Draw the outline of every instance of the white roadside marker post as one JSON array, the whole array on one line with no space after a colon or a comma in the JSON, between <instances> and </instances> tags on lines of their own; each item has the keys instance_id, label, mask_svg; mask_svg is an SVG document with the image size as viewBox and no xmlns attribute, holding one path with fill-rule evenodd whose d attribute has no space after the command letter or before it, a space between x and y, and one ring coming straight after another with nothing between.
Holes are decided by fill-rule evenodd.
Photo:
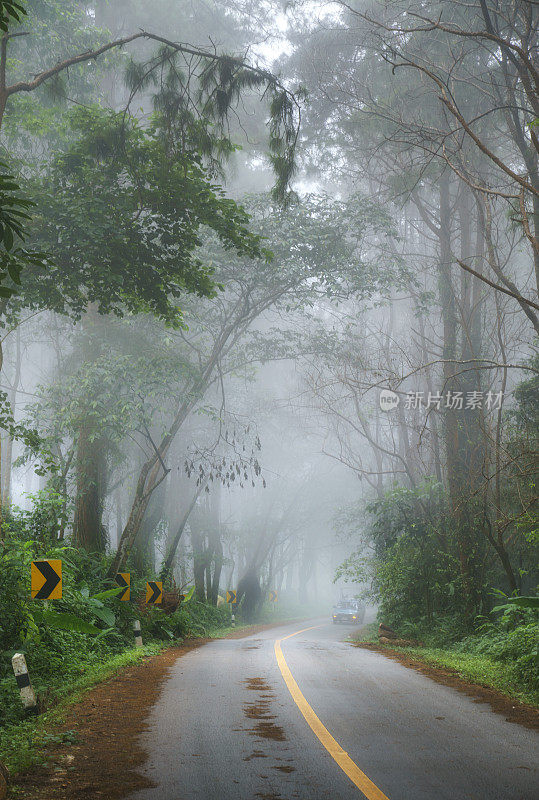
<instances>
[{"instance_id":1,"label":"white roadside marker post","mask_svg":"<svg viewBox=\"0 0 539 800\"><path fill-rule=\"evenodd\" d=\"M134 620L133 627L135 639L135 647L139 648L143 647L141 632L141 625L140 620Z\"/></svg>"},{"instance_id":2,"label":"white roadside marker post","mask_svg":"<svg viewBox=\"0 0 539 800\"><path fill-rule=\"evenodd\" d=\"M30 679L26 662L24 655L20 653L16 653L12 658L12 665L16 681L20 691L20 695L22 703L26 712L30 714L38 712L37 703L34 691Z\"/></svg>"},{"instance_id":3,"label":"white roadside marker post","mask_svg":"<svg viewBox=\"0 0 539 800\"><path fill-rule=\"evenodd\" d=\"M235 615L232 611L231 622L231 627L235 627Z\"/></svg>"}]
</instances>

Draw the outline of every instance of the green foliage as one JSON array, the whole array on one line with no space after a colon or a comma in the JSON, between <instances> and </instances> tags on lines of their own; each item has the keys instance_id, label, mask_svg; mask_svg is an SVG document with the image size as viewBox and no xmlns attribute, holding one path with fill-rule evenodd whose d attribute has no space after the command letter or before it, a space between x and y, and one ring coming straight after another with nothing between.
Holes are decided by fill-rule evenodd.
<instances>
[{"instance_id":1,"label":"green foliage","mask_svg":"<svg viewBox=\"0 0 539 800\"><path fill-rule=\"evenodd\" d=\"M362 547L340 566L337 574L358 581L370 582L369 594L379 605L379 620L395 628L401 637L423 641L427 648L410 652L429 662L457 669L464 677L496 688L535 703L539 702L539 601L537 597L508 597L498 589L493 593L488 587L501 582L500 569L483 567L482 604L488 615L470 619L462 599L463 587L458 554L442 489L437 484L427 484L416 490L400 488L386 492L383 498L371 502L367 507L369 518L362 532ZM352 508L340 513L339 520L341 528L355 530L358 525L358 508ZM479 556L481 539L472 528L470 540L477 542L476 561L481 562ZM492 594L504 600L492 609Z\"/></svg>"},{"instance_id":2,"label":"green foliage","mask_svg":"<svg viewBox=\"0 0 539 800\"><path fill-rule=\"evenodd\" d=\"M67 437L75 440L81 428L85 430L89 442L106 442L107 451L114 455L115 462L120 455L119 449L128 432L144 430L156 423L156 407L167 410L171 394L178 397L190 373L190 367L180 349L140 320L127 320L122 324L115 320L99 320L98 324L75 339L73 353L66 361L62 373L55 382L38 390L40 397L38 402L26 408L33 425L39 428L43 441L57 453ZM153 369L147 370L150 362Z\"/></svg>"},{"instance_id":3,"label":"green foliage","mask_svg":"<svg viewBox=\"0 0 539 800\"><path fill-rule=\"evenodd\" d=\"M539 609L539 597L534 596L532 597L516 597L507 599L507 606L514 606L518 608L524 608ZM504 608L501 606L493 610L499 610L499 608Z\"/></svg>"},{"instance_id":4,"label":"green foliage","mask_svg":"<svg viewBox=\"0 0 539 800\"><path fill-rule=\"evenodd\" d=\"M6 163L0 162L0 208L0 240L6 250L12 250L15 238L24 239L25 233L24 224L31 218L27 211L35 205L32 201L21 196L19 186L14 177L6 172L7 168ZM12 275L13 280L19 283L19 275Z\"/></svg>"},{"instance_id":5,"label":"green foliage","mask_svg":"<svg viewBox=\"0 0 539 800\"><path fill-rule=\"evenodd\" d=\"M28 13L22 4L13 0L3 0L0 3L0 29L5 32L7 32L10 22L14 21L19 23L23 17Z\"/></svg>"},{"instance_id":6,"label":"green foliage","mask_svg":"<svg viewBox=\"0 0 539 800\"><path fill-rule=\"evenodd\" d=\"M422 639L437 636L439 641L455 641L473 626L473 619L465 605L459 543L454 531L455 523L442 487L435 482L427 482L414 489L399 487L387 491L382 498L371 502L365 507L352 507L341 512L338 518L339 525L357 535L357 527L361 524L360 547L339 568L336 574L358 582L370 582L369 593L378 605L381 620L407 635ZM489 557L488 543L481 529L483 521L482 511L469 500L467 504L466 531L469 553L468 559L469 575L477 598L475 613L485 613L493 608L493 586L515 613L519 613L518 607L535 607L536 598L505 598L505 576L497 559ZM517 540L514 550L521 555L521 575L530 581L536 567L531 549Z\"/></svg>"},{"instance_id":7,"label":"green foliage","mask_svg":"<svg viewBox=\"0 0 539 800\"><path fill-rule=\"evenodd\" d=\"M47 308L79 318L89 303L94 303L100 313L150 312L174 327L182 324L178 300L189 292L202 296L213 296L216 290L210 270L196 255L204 228L213 229L224 247L252 257L261 253L259 239L248 231L248 216L243 208L224 196L223 190L212 182L198 152L183 152L179 146L171 149L163 138L159 117L146 129L121 114L85 108L70 113L71 134L78 138L56 160L44 179L34 189L37 206L32 231L33 241L52 254L54 262L45 273L31 272L27 274L20 303L30 307Z\"/></svg>"},{"instance_id":8,"label":"green foliage","mask_svg":"<svg viewBox=\"0 0 539 800\"><path fill-rule=\"evenodd\" d=\"M97 627L85 621L73 614L65 613L60 613L47 609L36 608L33 612L33 619L36 624L42 624L51 629L58 630L64 630L91 635L96 635L101 632Z\"/></svg>"},{"instance_id":9,"label":"green foliage","mask_svg":"<svg viewBox=\"0 0 539 800\"><path fill-rule=\"evenodd\" d=\"M207 636L215 629L228 626L230 622L230 608L223 606L217 608L209 604L200 602L192 599L181 604L173 614L168 615L156 608L152 612L143 622L143 638L146 633L152 638L165 639L171 640L181 638Z\"/></svg>"},{"instance_id":10,"label":"green foliage","mask_svg":"<svg viewBox=\"0 0 539 800\"><path fill-rule=\"evenodd\" d=\"M23 242L27 234L27 227L31 217L29 212L36 204L23 194L15 178L7 172L7 165L0 161L0 298L8 299L18 292L21 281L21 273L24 268L30 266L37 270L44 268L44 259L40 254L28 250L21 246L15 246L17 240Z\"/></svg>"},{"instance_id":11,"label":"green foliage","mask_svg":"<svg viewBox=\"0 0 539 800\"><path fill-rule=\"evenodd\" d=\"M65 499L52 492L43 491L33 498L34 504L30 511L13 510L3 525L4 540L0 544L0 705L2 712L0 726L12 724L24 717L11 665L11 658L15 651L24 653L41 708L47 708L83 675L133 646L133 620L141 615L135 604L118 601L117 595L122 590L106 581L108 558L63 546L57 539L65 509ZM195 601L187 595L188 599L170 616L157 607L142 617L142 633L145 644L153 641L170 642L190 636L208 635L211 631L228 625L230 616L229 608L219 609ZM30 562L44 556L63 560L63 597L57 601L34 601L30 595ZM134 601L142 595L147 577L132 572L131 590Z\"/></svg>"},{"instance_id":12,"label":"green foliage","mask_svg":"<svg viewBox=\"0 0 539 800\"><path fill-rule=\"evenodd\" d=\"M66 498L53 490L49 488L27 496L32 504L29 510L12 507L8 509L2 524L2 528L6 535L6 546L10 545L17 546L17 539L27 542L39 543L42 548L54 547L59 537L60 532L68 517L68 503Z\"/></svg>"},{"instance_id":13,"label":"green foliage","mask_svg":"<svg viewBox=\"0 0 539 800\"><path fill-rule=\"evenodd\" d=\"M80 673L81 666L123 649L131 640L130 615L121 610L117 627L114 597L91 596L91 589L104 589L105 561L90 560L86 555L61 545L57 538L64 511L64 498L43 492L35 497L32 511L13 510L3 525L4 540L0 544L0 691L6 716L4 722L21 718L22 711L11 669L11 657L16 650L25 654L31 670L32 679L39 696ZM62 559L63 565L63 596L61 601L47 602L33 600L30 596L30 561L43 556Z\"/></svg>"},{"instance_id":14,"label":"green foliage","mask_svg":"<svg viewBox=\"0 0 539 800\"><path fill-rule=\"evenodd\" d=\"M6 392L0 389L0 429L7 432L12 440L21 442L31 456L38 461L35 470L36 474L44 475L46 472L54 473L57 465L55 459L47 447L43 438L35 427L31 427L22 422L16 422L13 415L13 411Z\"/></svg>"},{"instance_id":15,"label":"green foliage","mask_svg":"<svg viewBox=\"0 0 539 800\"><path fill-rule=\"evenodd\" d=\"M506 428L507 449L511 457L508 469L504 472L503 495L506 505L515 518L516 539L519 544L518 561L527 565L531 559L537 565L537 555L539 544L539 516L537 506L537 490L539 483L539 476L537 455L539 443L539 375L533 375L517 385L514 391L515 404L507 414ZM539 370L539 356L537 353L528 364L535 370ZM523 583L526 588L533 586L534 570L530 570L530 578Z\"/></svg>"},{"instance_id":16,"label":"green foliage","mask_svg":"<svg viewBox=\"0 0 539 800\"><path fill-rule=\"evenodd\" d=\"M486 671L487 679L490 671L497 675L502 665L505 684L498 687L504 690L521 691L526 693L535 703L539 703L539 613L536 606L523 611L509 603L504 606L504 613L499 617L496 609L486 618L477 618L475 626L475 632L461 637L451 645L451 639L444 639L436 629L424 637L427 645L436 648L442 648L458 661L459 656L464 660L470 658L475 659L475 665L482 667Z\"/></svg>"},{"instance_id":17,"label":"green foliage","mask_svg":"<svg viewBox=\"0 0 539 800\"><path fill-rule=\"evenodd\" d=\"M458 555L450 536L450 524L442 488L437 483L427 482L416 490L400 487L387 491L383 498L367 504L368 524L363 533L361 549L351 556L339 569L337 575L356 580L371 581L370 594L380 606L380 618L387 624L395 626L404 633L407 624L428 626L439 625L441 616L454 620L464 613ZM353 525L358 510L351 509L347 518L341 515L340 524Z\"/></svg>"},{"instance_id":18,"label":"green foliage","mask_svg":"<svg viewBox=\"0 0 539 800\"><path fill-rule=\"evenodd\" d=\"M466 637L454 648L460 651L486 655L492 660L506 664L522 684L531 690L539 692L539 623L536 616L535 621L530 621L525 624L520 624L510 630L505 630L496 624L483 626L482 634Z\"/></svg>"}]
</instances>

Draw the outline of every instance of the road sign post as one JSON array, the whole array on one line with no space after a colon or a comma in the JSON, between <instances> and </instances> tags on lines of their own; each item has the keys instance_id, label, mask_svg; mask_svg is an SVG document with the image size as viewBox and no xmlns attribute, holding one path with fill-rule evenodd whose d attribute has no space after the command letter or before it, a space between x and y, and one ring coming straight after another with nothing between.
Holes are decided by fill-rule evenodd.
<instances>
[{"instance_id":1,"label":"road sign post","mask_svg":"<svg viewBox=\"0 0 539 800\"><path fill-rule=\"evenodd\" d=\"M269 593L269 598L270 602L276 603L278 594L277 591L273 590L272 589Z\"/></svg>"},{"instance_id":2,"label":"road sign post","mask_svg":"<svg viewBox=\"0 0 539 800\"><path fill-rule=\"evenodd\" d=\"M58 559L48 559L50 560L33 561L31 564L31 594L32 598L45 600L62 598L62 561Z\"/></svg>"},{"instance_id":3,"label":"road sign post","mask_svg":"<svg viewBox=\"0 0 539 800\"><path fill-rule=\"evenodd\" d=\"M121 601L130 601L130 573L118 573L115 580L118 586L122 587L125 590L116 597Z\"/></svg>"},{"instance_id":4,"label":"road sign post","mask_svg":"<svg viewBox=\"0 0 539 800\"><path fill-rule=\"evenodd\" d=\"M236 591L232 590L227 590L226 596L226 600L228 604L236 605L237 600ZM231 623L231 627L235 627L235 616L234 611L232 608Z\"/></svg>"},{"instance_id":5,"label":"road sign post","mask_svg":"<svg viewBox=\"0 0 539 800\"><path fill-rule=\"evenodd\" d=\"M154 605L157 604L161 604L163 599L163 590L161 581L148 581L146 585L146 603Z\"/></svg>"}]
</instances>

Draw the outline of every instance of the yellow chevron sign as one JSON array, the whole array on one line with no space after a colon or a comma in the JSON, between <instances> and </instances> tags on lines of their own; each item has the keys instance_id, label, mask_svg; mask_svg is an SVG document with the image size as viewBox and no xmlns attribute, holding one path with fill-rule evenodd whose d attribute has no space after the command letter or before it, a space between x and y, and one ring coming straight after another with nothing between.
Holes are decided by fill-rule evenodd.
<instances>
[{"instance_id":1,"label":"yellow chevron sign","mask_svg":"<svg viewBox=\"0 0 539 800\"><path fill-rule=\"evenodd\" d=\"M158 581L148 581L146 585L146 604L162 604L163 595L162 582Z\"/></svg>"},{"instance_id":2,"label":"yellow chevron sign","mask_svg":"<svg viewBox=\"0 0 539 800\"><path fill-rule=\"evenodd\" d=\"M226 594L226 599L227 603L231 604L235 604L236 602L236 591L232 591L228 590Z\"/></svg>"},{"instance_id":3,"label":"yellow chevron sign","mask_svg":"<svg viewBox=\"0 0 539 800\"><path fill-rule=\"evenodd\" d=\"M273 590L269 592L269 600L272 602L276 602L277 600L277 595L278 595L277 591Z\"/></svg>"},{"instance_id":4,"label":"yellow chevron sign","mask_svg":"<svg viewBox=\"0 0 539 800\"><path fill-rule=\"evenodd\" d=\"M117 595L117 599L124 601L130 601L130 573L118 573L115 580L119 587L123 587L124 591Z\"/></svg>"},{"instance_id":5,"label":"yellow chevron sign","mask_svg":"<svg viewBox=\"0 0 539 800\"><path fill-rule=\"evenodd\" d=\"M62 561L58 559L49 559L51 560L33 561L31 564L31 596L35 599L62 599Z\"/></svg>"}]
</instances>

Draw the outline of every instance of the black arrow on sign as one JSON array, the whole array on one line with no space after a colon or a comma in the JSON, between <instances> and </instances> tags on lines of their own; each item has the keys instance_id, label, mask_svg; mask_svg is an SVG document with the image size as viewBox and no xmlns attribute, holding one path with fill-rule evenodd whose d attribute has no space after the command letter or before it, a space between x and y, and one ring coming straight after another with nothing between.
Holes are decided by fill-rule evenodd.
<instances>
[{"instance_id":1,"label":"black arrow on sign","mask_svg":"<svg viewBox=\"0 0 539 800\"><path fill-rule=\"evenodd\" d=\"M161 590L157 584L157 583L152 581L148 581L148 585L152 589L153 595L146 601L150 604L155 603L159 598L161 594Z\"/></svg>"},{"instance_id":2,"label":"black arrow on sign","mask_svg":"<svg viewBox=\"0 0 539 800\"><path fill-rule=\"evenodd\" d=\"M51 566L48 561L38 561L34 563L46 580L44 584L34 597L37 599L48 599L61 580L61 578Z\"/></svg>"},{"instance_id":3,"label":"black arrow on sign","mask_svg":"<svg viewBox=\"0 0 539 800\"><path fill-rule=\"evenodd\" d=\"M129 584L123 576L122 574L118 573L116 576L116 582L118 586L125 587L123 591L117 596L119 600L122 600L129 588Z\"/></svg>"}]
</instances>

